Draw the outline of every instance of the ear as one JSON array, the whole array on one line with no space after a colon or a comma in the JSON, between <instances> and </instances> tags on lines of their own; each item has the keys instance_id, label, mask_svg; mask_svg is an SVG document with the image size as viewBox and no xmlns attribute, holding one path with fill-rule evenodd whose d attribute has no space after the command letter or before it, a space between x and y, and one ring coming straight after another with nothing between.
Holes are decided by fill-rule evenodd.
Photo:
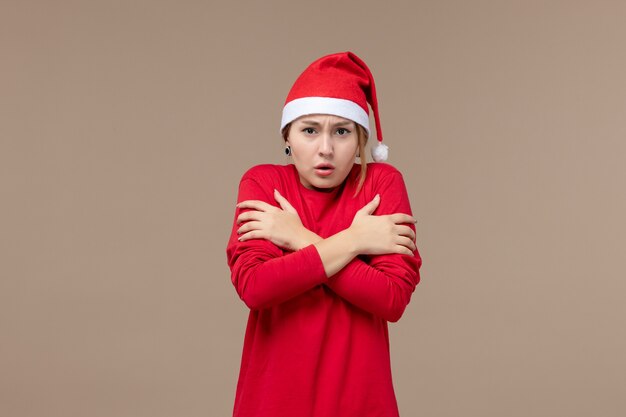
<instances>
[{"instance_id":1,"label":"ear","mask_svg":"<svg viewBox=\"0 0 626 417\"><path fill-rule=\"evenodd\" d=\"M287 139L288 140L291 128L291 123L290 123L286 125L281 132L281 136L287 143Z\"/></svg>"}]
</instances>

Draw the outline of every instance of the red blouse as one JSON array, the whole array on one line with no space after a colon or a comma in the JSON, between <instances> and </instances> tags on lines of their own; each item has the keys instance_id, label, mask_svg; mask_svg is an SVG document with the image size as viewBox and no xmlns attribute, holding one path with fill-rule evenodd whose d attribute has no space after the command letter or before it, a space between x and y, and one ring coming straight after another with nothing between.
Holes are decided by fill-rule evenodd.
<instances>
[{"instance_id":1,"label":"red blouse","mask_svg":"<svg viewBox=\"0 0 626 417\"><path fill-rule=\"evenodd\" d=\"M227 257L233 284L239 296L250 309L233 412L233 417L398 417L398 410L392 381L387 321L395 322L400 319L420 278L419 271L422 262L418 250L412 256L395 254L374 256L359 256L334 275L327 278L317 249L312 245L295 252L285 251L266 240L258 239L239 242L235 220L227 249ZM412 214L406 189L401 173L391 165L383 163L370 163L362 191L354 197L360 166L355 164L346 181L331 192L310 191L300 183L298 173L293 165L258 165L247 171L241 179L237 201L260 200L279 207L273 196L273 190L277 189L297 211L306 228L325 238L349 227L357 211L379 194L382 200L373 215L400 213ZM244 210L236 209L235 219Z\"/></svg>"}]
</instances>

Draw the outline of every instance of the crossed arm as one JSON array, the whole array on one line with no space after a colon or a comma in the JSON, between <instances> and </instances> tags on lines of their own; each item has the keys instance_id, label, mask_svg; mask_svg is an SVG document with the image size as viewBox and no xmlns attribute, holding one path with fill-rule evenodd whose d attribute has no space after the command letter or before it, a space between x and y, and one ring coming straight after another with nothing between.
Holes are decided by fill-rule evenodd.
<instances>
[{"instance_id":1,"label":"crossed arm","mask_svg":"<svg viewBox=\"0 0 626 417\"><path fill-rule=\"evenodd\" d=\"M325 284L339 295L354 305L392 322L400 318L419 280L419 270L421 259L415 245L414 219L410 214L398 213L386 215L372 215L382 200L379 195L357 212L350 227L334 235L324 239L304 227L295 209L276 190L273 196L280 208L260 200L245 200L238 204L238 209L250 209L237 216L228 250L233 282L241 298L252 309L266 308L289 299L320 284ZM293 252L284 255L280 248ZM363 260L359 255L365 255L369 261Z\"/></svg>"},{"instance_id":2,"label":"crossed arm","mask_svg":"<svg viewBox=\"0 0 626 417\"><path fill-rule=\"evenodd\" d=\"M417 223L411 215L399 213L381 216L371 215L380 204L380 196L376 195L374 199L356 213L352 224L349 228L326 239L322 238L304 227L295 208L275 189L274 196L280 208L271 205L263 201L249 200L239 203L236 207L252 209L239 215L236 221L237 225L246 222L238 228L239 241L254 239L265 239L287 250L297 251L311 244L315 245L322 261L327 277L330 277L339 271L358 255L378 255L396 253L412 256L416 249L414 231L404 223Z\"/></svg>"}]
</instances>

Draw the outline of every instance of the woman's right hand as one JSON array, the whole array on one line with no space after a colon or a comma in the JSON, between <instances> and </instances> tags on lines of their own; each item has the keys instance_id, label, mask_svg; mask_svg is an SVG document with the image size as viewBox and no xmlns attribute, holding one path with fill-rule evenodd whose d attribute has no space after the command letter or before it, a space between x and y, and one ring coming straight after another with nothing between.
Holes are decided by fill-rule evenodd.
<instances>
[{"instance_id":1,"label":"woman's right hand","mask_svg":"<svg viewBox=\"0 0 626 417\"><path fill-rule=\"evenodd\" d=\"M372 215L380 203L380 196L376 194L376 197L357 212L355 215L351 225L348 229L353 238L357 253L364 255L401 254L412 255L416 248L415 241L416 237L414 231L405 223L417 223L416 219L407 214L399 213L387 215Z\"/></svg>"}]
</instances>

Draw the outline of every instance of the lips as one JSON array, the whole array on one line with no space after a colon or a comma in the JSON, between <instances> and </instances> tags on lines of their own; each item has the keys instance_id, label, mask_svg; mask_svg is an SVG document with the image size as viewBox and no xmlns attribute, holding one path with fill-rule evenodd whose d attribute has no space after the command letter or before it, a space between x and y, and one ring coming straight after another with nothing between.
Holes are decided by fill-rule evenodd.
<instances>
[{"instance_id":1,"label":"lips","mask_svg":"<svg viewBox=\"0 0 626 417\"><path fill-rule=\"evenodd\" d=\"M315 169L316 174L320 176L328 176L332 174L333 173L335 168L332 164L328 163L321 163L323 164L319 164L314 167Z\"/></svg>"}]
</instances>

